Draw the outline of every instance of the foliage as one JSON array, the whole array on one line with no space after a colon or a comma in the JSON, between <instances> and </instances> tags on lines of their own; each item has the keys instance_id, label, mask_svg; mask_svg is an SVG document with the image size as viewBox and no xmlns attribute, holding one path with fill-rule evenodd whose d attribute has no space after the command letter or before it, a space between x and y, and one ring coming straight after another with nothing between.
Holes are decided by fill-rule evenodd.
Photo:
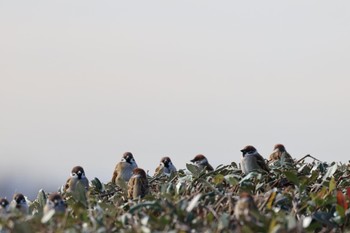
<instances>
[{"instance_id":1,"label":"foliage","mask_svg":"<svg viewBox=\"0 0 350 233\"><path fill-rule=\"evenodd\" d=\"M308 164L303 160L291 166L285 166L281 163L277 164L270 164L270 174L253 172L244 177L236 163L224 166L220 166L211 172L201 171L193 165L187 163L186 170L179 170L177 174L166 176L149 177L151 193L141 200L130 200L126 198L125 188L109 183L104 185L96 178L92 180L89 192L85 194L85 189L78 189L77 193L69 194L63 193L68 207L64 215L51 212L44 217L43 210L48 194L40 190L36 199L30 204L31 215L25 216L15 212L0 215L0 232L134 232L307 232L345 232L350 230L349 216L350 184L350 164L313 162ZM234 207L241 192L247 192L253 195L258 211L254 213L253 221L239 220L234 217Z\"/></svg>"}]
</instances>

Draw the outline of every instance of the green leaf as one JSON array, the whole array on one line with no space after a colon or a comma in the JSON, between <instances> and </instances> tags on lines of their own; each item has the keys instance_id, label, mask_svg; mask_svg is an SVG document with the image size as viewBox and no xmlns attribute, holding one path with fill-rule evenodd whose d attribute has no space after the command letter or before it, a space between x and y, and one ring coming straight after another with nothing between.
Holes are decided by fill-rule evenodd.
<instances>
[{"instance_id":1,"label":"green leaf","mask_svg":"<svg viewBox=\"0 0 350 233\"><path fill-rule=\"evenodd\" d=\"M161 208L160 204L156 201L146 201L148 202L144 202L136 205L130 208L129 213L133 214L134 213L140 209L145 207L150 208L154 208L158 209Z\"/></svg>"},{"instance_id":2,"label":"green leaf","mask_svg":"<svg viewBox=\"0 0 350 233\"><path fill-rule=\"evenodd\" d=\"M229 217L230 217L227 213L223 213L220 218L219 221L218 229L221 231L222 230L228 227L229 223Z\"/></svg>"},{"instance_id":3,"label":"green leaf","mask_svg":"<svg viewBox=\"0 0 350 233\"><path fill-rule=\"evenodd\" d=\"M43 208L45 206L47 199L46 195L43 189L40 189L37 196L37 200L39 204L40 207Z\"/></svg>"},{"instance_id":4,"label":"green leaf","mask_svg":"<svg viewBox=\"0 0 350 233\"><path fill-rule=\"evenodd\" d=\"M103 191L103 185L99 179L95 177L92 181L91 179L91 183L93 188L100 192Z\"/></svg>"},{"instance_id":5,"label":"green leaf","mask_svg":"<svg viewBox=\"0 0 350 233\"><path fill-rule=\"evenodd\" d=\"M224 176L222 174L218 174L214 176L213 180L214 184L219 185L217 184L221 184L224 180Z\"/></svg>"},{"instance_id":6,"label":"green leaf","mask_svg":"<svg viewBox=\"0 0 350 233\"><path fill-rule=\"evenodd\" d=\"M337 204L336 206L336 210L339 215L339 216L344 217L345 217L345 211L343 207L342 206Z\"/></svg>"},{"instance_id":7,"label":"green leaf","mask_svg":"<svg viewBox=\"0 0 350 233\"><path fill-rule=\"evenodd\" d=\"M187 212L191 212L198 204L199 201L202 196L202 194L200 193L196 195L191 201L186 209Z\"/></svg>"},{"instance_id":8,"label":"green leaf","mask_svg":"<svg viewBox=\"0 0 350 233\"><path fill-rule=\"evenodd\" d=\"M55 213L55 211L56 210L52 209L44 215L41 220L41 223L45 224L46 223L52 218Z\"/></svg>"},{"instance_id":9,"label":"green leaf","mask_svg":"<svg viewBox=\"0 0 350 233\"><path fill-rule=\"evenodd\" d=\"M298 186L299 186L299 179L295 173L291 171L284 171L283 173L289 181L293 183Z\"/></svg>"},{"instance_id":10,"label":"green leaf","mask_svg":"<svg viewBox=\"0 0 350 233\"><path fill-rule=\"evenodd\" d=\"M191 172L193 176L198 177L201 171L200 170L198 167L192 164L186 164L186 168Z\"/></svg>"},{"instance_id":11,"label":"green leaf","mask_svg":"<svg viewBox=\"0 0 350 233\"><path fill-rule=\"evenodd\" d=\"M335 163L333 166L329 167L328 168L326 173L323 177L323 179L322 177L323 181L327 180L327 178L329 178L333 176L336 171L338 167L339 166Z\"/></svg>"},{"instance_id":12,"label":"green leaf","mask_svg":"<svg viewBox=\"0 0 350 233\"><path fill-rule=\"evenodd\" d=\"M236 185L240 182L234 177L236 176L229 174L231 175L227 175L224 177L227 182L232 186Z\"/></svg>"},{"instance_id":13,"label":"green leaf","mask_svg":"<svg viewBox=\"0 0 350 233\"><path fill-rule=\"evenodd\" d=\"M336 182L334 178L335 177L332 177L329 183L329 191L331 192L336 189Z\"/></svg>"}]
</instances>

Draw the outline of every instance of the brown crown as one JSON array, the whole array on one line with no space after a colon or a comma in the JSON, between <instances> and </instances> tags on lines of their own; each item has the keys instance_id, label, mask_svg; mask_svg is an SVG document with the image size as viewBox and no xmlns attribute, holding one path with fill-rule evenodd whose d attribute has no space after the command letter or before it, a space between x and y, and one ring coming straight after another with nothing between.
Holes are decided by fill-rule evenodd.
<instances>
[{"instance_id":1,"label":"brown crown","mask_svg":"<svg viewBox=\"0 0 350 233\"><path fill-rule=\"evenodd\" d=\"M281 152L285 152L286 150L283 144L277 144L274 146L274 150L277 149Z\"/></svg>"},{"instance_id":2,"label":"brown crown","mask_svg":"<svg viewBox=\"0 0 350 233\"><path fill-rule=\"evenodd\" d=\"M0 201L0 205L4 208L9 205L9 203L7 199L3 198L1 198Z\"/></svg>"},{"instance_id":3,"label":"brown crown","mask_svg":"<svg viewBox=\"0 0 350 233\"><path fill-rule=\"evenodd\" d=\"M85 174L83 167L79 166L75 166L75 168L74 166L71 172L72 173L78 174L80 171L80 173L84 173Z\"/></svg>"},{"instance_id":4,"label":"brown crown","mask_svg":"<svg viewBox=\"0 0 350 233\"><path fill-rule=\"evenodd\" d=\"M133 158L133 154L130 152L125 152L122 157L125 158Z\"/></svg>"},{"instance_id":5,"label":"brown crown","mask_svg":"<svg viewBox=\"0 0 350 233\"><path fill-rule=\"evenodd\" d=\"M251 145L248 145L242 149L241 152L251 152L256 151L256 148L255 147Z\"/></svg>"},{"instance_id":6,"label":"brown crown","mask_svg":"<svg viewBox=\"0 0 350 233\"><path fill-rule=\"evenodd\" d=\"M135 168L133 171L133 174L136 175L140 175L142 177L146 178L147 177L145 171L143 169L139 168Z\"/></svg>"},{"instance_id":7,"label":"brown crown","mask_svg":"<svg viewBox=\"0 0 350 233\"><path fill-rule=\"evenodd\" d=\"M240 198L251 198L252 197L251 194L250 194L247 192L243 192L240 194Z\"/></svg>"},{"instance_id":8,"label":"brown crown","mask_svg":"<svg viewBox=\"0 0 350 233\"><path fill-rule=\"evenodd\" d=\"M194 162L199 161L207 158L202 154L199 154L195 156L194 159L191 160L191 162Z\"/></svg>"},{"instance_id":9,"label":"brown crown","mask_svg":"<svg viewBox=\"0 0 350 233\"><path fill-rule=\"evenodd\" d=\"M170 157L163 157L161 160L161 162L163 162L167 161L167 162L171 161Z\"/></svg>"},{"instance_id":10,"label":"brown crown","mask_svg":"<svg viewBox=\"0 0 350 233\"><path fill-rule=\"evenodd\" d=\"M15 195L14 193L13 200L15 200L17 204L18 203L19 203L23 201L24 200L25 202L25 198L24 195L20 193L16 193Z\"/></svg>"},{"instance_id":11,"label":"brown crown","mask_svg":"<svg viewBox=\"0 0 350 233\"><path fill-rule=\"evenodd\" d=\"M52 201L53 202L57 202L62 200L63 199L61 195L59 193L55 192L53 193L51 193L48 198L48 200Z\"/></svg>"}]
</instances>

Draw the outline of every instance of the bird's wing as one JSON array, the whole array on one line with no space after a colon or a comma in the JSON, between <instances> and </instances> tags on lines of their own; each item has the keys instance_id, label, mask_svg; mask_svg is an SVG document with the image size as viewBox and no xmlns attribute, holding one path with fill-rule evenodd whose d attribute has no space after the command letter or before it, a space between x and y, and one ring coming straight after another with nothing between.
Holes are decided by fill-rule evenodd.
<instances>
[{"instance_id":1,"label":"bird's wing","mask_svg":"<svg viewBox=\"0 0 350 233\"><path fill-rule=\"evenodd\" d=\"M164 167L163 168L160 164L155 170L154 176L157 176L163 173Z\"/></svg>"},{"instance_id":2,"label":"bird's wing","mask_svg":"<svg viewBox=\"0 0 350 233\"><path fill-rule=\"evenodd\" d=\"M264 170L269 171L269 167L268 166L265 162L264 158L259 154L256 155L257 160L257 164L260 165L258 166Z\"/></svg>"},{"instance_id":3,"label":"bird's wing","mask_svg":"<svg viewBox=\"0 0 350 233\"><path fill-rule=\"evenodd\" d=\"M64 190L65 192L69 189L71 180L71 177L69 177L66 182L65 187L64 185Z\"/></svg>"},{"instance_id":4,"label":"bird's wing","mask_svg":"<svg viewBox=\"0 0 350 233\"><path fill-rule=\"evenodd\" d=\"M89 180L86 178L81 180L83 185L87 191L89 188Z\"/></svg>"},{"instance_id":5,"label":"bird's wing","mask_svg":"<svg viewBox=\"0 0 350 233\"><path fill-rule=\"evenodd\" d=\"M213 171L214 170L212 166L208 163L206 166L207 171Z\"/></svg>"},{"instance_id":6,"label":"bird's wing","mask_svg":"<svg viewBox=\"0 0 350 233\"><path fill-rule=\"evenodd\" d=\"M269 159L269 161L275 161L280 159L281 157L281 153L278 151L274 151L274 152L270 154Z\"/></svg>"},{"instance_id":7,"label":"bird's wing","mask_svg":"<svg viewBox=\"0 0 350 233\"><path fill-rule=\"evenodd\" d=\"M134 197L134 189L136 181L136 178L135 177L131 177L128 183L128 198L133 199Z\"/></svg>"},{"instance_id":8,"label":"bird's wing","mask_svg":"<svg viewBox=\"0 0 350 233\"><path fill-rule=\"evenodd\" d=\"M148 195L149 190L149 186L147 178L143 178L141 177L137 179L137 186L136 184L137 189L134 192L136 191L137 195L135 196L140 196L141 198L145 196L147 193Z\"/></svg>"},{"instance_id":9,"label":"bird's wing","mask_svg":"<svg viewBox=\"0 0 350 233\"><path fill-rule=\"evenodd\" d=\"M281 158L285 158L284 159L285 162L290 164L294 164L294 161L291 155L287 152L283 152Z\"/></svg>"},{"instance_id":10,"label":"bird's wing","mask_svg":"<svg viewBox=\"0 0 350 233\"><path fill-rule=\"evenodd\" d=\"M118 176L118 168L120 165L120 163L118 163L115 167L112 178L111 182L114 183L116 183L116 179Z\"/></svg>"},{"instance_id":11,"label":"bird's wing","mask_svg":"<svg viewBox=\"0 0 350 233\"><path fill-rule=\"evenodd\" d=\"M142 179L142 187L141 185L142 189L142 198L145 194L146 196L149 192L149 186L147 178L143 178L145 179Z\"/></svg>"}]
</instances>

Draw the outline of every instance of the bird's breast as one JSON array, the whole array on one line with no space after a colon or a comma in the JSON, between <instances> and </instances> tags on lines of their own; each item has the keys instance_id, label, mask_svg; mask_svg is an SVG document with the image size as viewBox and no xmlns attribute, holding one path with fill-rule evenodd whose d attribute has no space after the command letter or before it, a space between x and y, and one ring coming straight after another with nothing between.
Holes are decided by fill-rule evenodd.
<instances>
[{"instance_id":1,"label":"bird's breast","mask_svg":"<svg viewBox=\"0 0 350 233\"><path fill-rule=\"evenodd\" d=\"M243 173L247 174L254 170L260 169L259 168L259 166L256 160L256 159L255 155L246 155L246 156L242 158L242 164L241 162L242 168Z\"/></svg>"}]
</instances>

